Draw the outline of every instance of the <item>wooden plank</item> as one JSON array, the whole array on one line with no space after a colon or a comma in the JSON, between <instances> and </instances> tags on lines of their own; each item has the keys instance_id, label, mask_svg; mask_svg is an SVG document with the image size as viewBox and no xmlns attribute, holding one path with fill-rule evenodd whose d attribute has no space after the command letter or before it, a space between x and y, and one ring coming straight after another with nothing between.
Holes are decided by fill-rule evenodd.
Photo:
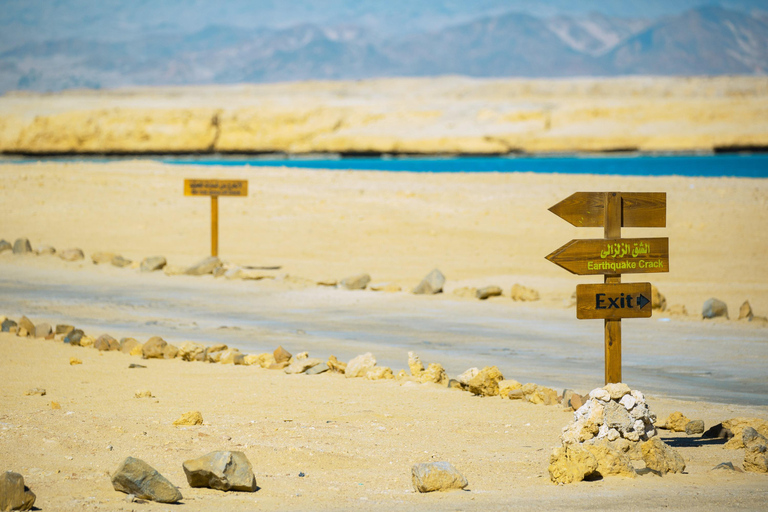
<instances>
[{"instance_id":1,"label":"wooden plank","mask_svg":"<svg viewBox=\"0 0 768 512\"><path fill-rule=\"evenodd\" d=\"M610 319L633 318L648 318L652 316L651 293L651 283L608 283L604 284L585 284L577 285L577 319Z\"/></svg>"},{"instance_id":2,"label":"wooden plank","mask_svg":"<svg viewBox=\"0 0 768 512\"><path fill-rule=\"evenodd\" d=\"M211 196L211 256L218 256L218 196L213 195L215 196Z\"/></svg>"},{"instance_id":3,"label":"wooden plank","mask_svg":"<svg viewBox=\"0 0 768 512\"><path fill-rule=\"evenodd\" d=\"M614 275L628 273L656 273L669 271L669 259L668 238L630 238L608 239L580 239L572 240L547 256L546 259L577 275Z\"/></svg>"},{"instance_id":4,"label":"wooden plank","mask_svg":"<svg viewBox=\"0 0 768 512\"><path fill-rule=\"evenodd\" d=\"M243 197L248 195L248 184L247 180L231 180L199 179L185 179L184 186L184 196L226 196Z\"/></svg>"},{"instance_id":5,"label":"wooden plank","mask_svg":"<svg viewBox=\"0 0 768 512\"><path fill-rule=\"evenodd\" d=\"M666 227L666 192L644 192L640 193L618 192L622 202L620 227ZM605 204L606 192L576 192L553 206L548 210L577 227L604 227L605 221Z\"/></svg>"}]
</instances>

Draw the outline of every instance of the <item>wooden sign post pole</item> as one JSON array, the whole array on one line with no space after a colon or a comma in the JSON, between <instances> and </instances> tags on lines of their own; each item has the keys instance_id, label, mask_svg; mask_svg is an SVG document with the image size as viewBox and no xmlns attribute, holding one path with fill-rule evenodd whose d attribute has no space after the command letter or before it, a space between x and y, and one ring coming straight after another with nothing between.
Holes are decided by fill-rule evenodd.
<instances>
[{"instance_id":1,"label":"wooden sign post pole","mask_svg":"<svg viewBox=\"0 0 768 512\"><path fill-rule=\"evenodd\" d=\"M621 319L604 319L605 337L605 384L622 382L621 361ZM622 202L621 195L615 192L605 193L605 209L604 238L609 239L621 239L622 211ZM621 274L605 275L603 280L607 284L616 284L621 282Z\"/></svg>"},{"instance_id":2,"label":"wooden sign post pole","mask_svg":"<svg viewBox=\"0 0 768 512\"><path fill-rule=\"evenodd\" d=\"M215 196L211 196L211 256L218 256L218 196L213 195Z\"/></svg>"},{"instance_id":3,"label":"wooden sign post pole","mask_svg":"<svg viewBox=\"0 0 768 512\"><path fill-rule=\"evenodd\" d=\"M185 179L184 186L184 192L185 196L210 196L211 200L211 256L218 257L218 196L243 197L247 196L248 190L248 182L245 180L223 180Z\"/></svg>"}]
</instances>

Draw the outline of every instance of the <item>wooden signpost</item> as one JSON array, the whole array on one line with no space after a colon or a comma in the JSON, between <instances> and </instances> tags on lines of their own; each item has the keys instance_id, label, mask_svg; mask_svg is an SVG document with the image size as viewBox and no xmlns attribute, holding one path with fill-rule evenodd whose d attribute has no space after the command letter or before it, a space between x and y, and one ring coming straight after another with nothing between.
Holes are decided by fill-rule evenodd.
<instances>
[{"instance_id":1,"label":"wooden signpost","mask_svg":"<svg viewBox=\"0 0 768 512\"><path fill-rule=\"evenodd\" d=\"M185 179L184 186L184 196L211 196L211 256L218 256L218 196L225 196L246 197L248 192L248 182L245 180L214 180L192 179Z\"/></svg>"},{"instance_id":2,"label":"wooden signpost","mask_svg":"<svg viewBox=\"0 0 768 512\"><path fill-rule=\"evenodd\" d=\"M550 261L577 275L604 275L604 284L577 285L577 319L605 319L605 384L621 382L621 318L647 318L651 316L651 283L621 283L621 273L649 273L669 271L669 259L668 238L645 238L621 239L621 227L666 227L666 193L584 192L577 192L549 209L576 227L604 227L604 239L572 240L546 257Z\"/></svg>"}]
</instances>

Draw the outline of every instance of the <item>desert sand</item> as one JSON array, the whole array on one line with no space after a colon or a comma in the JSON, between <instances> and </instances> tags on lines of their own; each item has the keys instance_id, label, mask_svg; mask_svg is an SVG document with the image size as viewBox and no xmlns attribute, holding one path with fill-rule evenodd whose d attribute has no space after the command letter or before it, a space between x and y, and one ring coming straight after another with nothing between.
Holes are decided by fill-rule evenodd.
<instances>
[{"instance_id":1,"label":"desert sand","mask_svg":"<svg viewBox=\"0 0 768 512\"><path fill-rule=\"evenodd\" d=\"M219 297L227 284L210 277L168 276L93 264L87 258L96 251L115 252L136 261L163 254L171 266L186 267L209 254L209 199L183 196L183 178L248 179L249 197L220 199L220 257L229 264L282 267L260 281L229 283L238 294L253 294L253 307L270 300L300 316L308 303L285 304L284 290L322 290L288 297L350 308L362 319L374 310L368 295L404 304L418 319L436 309L476 313L487 306L489 316L532 317L576 315L568 303L577 283L599 281L599 277L573 277L543 257L572 238L601 237L602 229L575 229L546 210L553 204L577 190L664 191L669 197L666 229L624 229L624 236L669 236L671 273L624 277L626 281L651 280L674 306L686 306L688 316L654 315L686 329L686 348L727 331L730 341L751 340L724 358L765 360L768 326L736 320L740 304L748 299L757 315L768 314L767 238L761 231L768 223L768 185L765 180L508 174L449 175L273 168L174 166L138 160L111 163L53 162L2 165L0 237L10 241L27 236L34 246L81 247L87 260L71 263L49 256L0 255L3 283L20 279L31 289L48 279L77 291L78 284L108 277L112 294L146 282L158 287L191 282ZM295 375L254 367L155 360L0 334L0 365L4 383L0 391L0 468L21 472L44 510L171 510L173 505L127 503L108 478L127 455L143 458L180 488L186 508L197 510L344 510L348 509L511 510L764 509L766 474L709 472L722 461L742 465L744 453L663 430L661 437L680 451L687 464L686 474L613 478L564 486L552 485L547 474L548 456L573 413L549 406L472 395L436 385L345 378L337 374ZM176 334L161 322L136 327L109 308L109 298L46 304L46 298L18 299L6 288L2 300L9 318L41 311L33 320L67 324L75 317L104 318L100 326L117 337L147 330L174 341ZM214 450L242 450L251 461L260 490L252 495L188 487L180 463ZM660 419L677 410L710 426L738 415L768 419L768 406L680 400L649 394L650 407ZM419 495L411 487L410 470L413 463L448 460L469 479L468 491ZM401 286L403 293L349 292L316 285L367 271L375 282ZM417 298L407 291L436 266L447 276L445 294ZM731 320L701 321L701 304L713 295L729 304ZM505 295L483 303L453 293L457 288L500 285ZM514 282L539 290L542 300L521 306L508 298ZM335 352L334 340L308 348L296 336L287 348L323 358ZM182 412L200 410L205 424L193 427L172 426ZM407 351L383 344L386 352L407 369ZM287 340L265 334L259 342L271 350ZM45 388L46 396L24 396L30 388ZM150 390L154 398L133 398L139 390ZM220 341L208 330L208 344ZM386 339L387 326L374 333ZM765 388L764 375L753 384ZM71 367L70 356L84 362ZM433 354L424 362L442 362ZM225 317L225 306L213 312ZM130 362L147 367L128 369ZM465 367L477 366L470 356Z\"/></svg>"}]
</instances>

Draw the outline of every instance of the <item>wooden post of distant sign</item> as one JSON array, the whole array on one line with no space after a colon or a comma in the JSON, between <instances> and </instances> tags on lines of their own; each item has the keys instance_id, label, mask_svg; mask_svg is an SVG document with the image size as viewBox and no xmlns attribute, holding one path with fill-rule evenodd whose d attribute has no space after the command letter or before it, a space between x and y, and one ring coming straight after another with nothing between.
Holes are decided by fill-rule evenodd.
<instances>
[{"instance_id":1,"label":"wooden post of distant sign","mask_svg":"<svg viewBox=\"0 0 768 512\"><path fill-rule=\"evenodd\" d=\"M211 180L185 179L184 186L184 192L185 196L211 196L211 256L218 256L218 197L223 196L246 197L248 190L248 182L245 180Z\"/></svg>"},{"instance_id":2,"label":"wooden post of distant sign","mask_svg":"<svg viewBox=\"0 0 768 512\"><path fill-rule=\"evenodd\" d=\"M668 238L621 239L621 227L666 227L666 193L577 192L549 209L576 227L604 227L604 239L572 240L545 258L577 275L604 274L604 285L577 285L577 319L604 319L605 347L605 383L622 382L621 356L621 318L650 318L652 311L650 283L621 283L621 273L669 272Z\"/></svg>"}]
</instances>

